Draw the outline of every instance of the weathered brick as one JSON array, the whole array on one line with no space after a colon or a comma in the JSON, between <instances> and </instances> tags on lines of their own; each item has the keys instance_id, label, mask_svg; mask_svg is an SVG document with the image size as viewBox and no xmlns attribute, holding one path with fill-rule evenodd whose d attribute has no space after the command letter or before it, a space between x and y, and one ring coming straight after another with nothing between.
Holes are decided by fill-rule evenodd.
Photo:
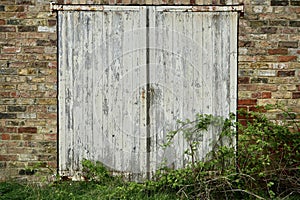
<instances>
[{"instance_id":1,"label":"weathered brick","mask_svg":"<svg viewBox=\"0 0 300 200\"><path fill-rule=\"evenodd\" d=\"M0 161L12 161L10 160L15 161L17 160L17 155L0 155Z\"/></svg>"},{"instance_id":2,"label":"weathered brick","mask_svg":"<svg viewBox=\"0 0 300 200\"><path fill-rule=\"evenodd\" d=\"M272 98L277 99L290 99L292 97L292 93L290 92L284 92L281 91L277 92L273 92L272 94Z\"/></svg>"},{"instance_id":3,"label":"weathered brick","mask_svg":"<svg viewBox=\"0 0 300 200\"><path fill-rule=\"evenodd\" d=\"M5 5L5 11L10 12L24 12L25 8L24 10L24 6L11 5L7 5L6 7Z\"/></svg>"},{"instance_id":4,"label":"weathered brick","mask_svg":"<svg viewBox=\"0 0 300 200\"><path fill-rule=\"evenodd\" d=\"M288 0L271 0L271 6L286 6L290 3L289 2Z\"/></svg>"},{"instance_id":5,"label":"weathered brick","mask_svg":"<svg viewBox=\"0 0 300 200\"><path fill-rule=\"evenodd\" d=\"M252 78L251 81L251 83L268 83L268 78Z\"/></svg>"},{"instance_id":6,"label":"weathered brick","mask_svg":"<svg viewBox=\"0 0 300 200\"><path fill-rule=\"evenodd\" d=\"M278 59L279 62L283 62L296 61L297 60L297 56L279 56Z\"/></svg>"},{"instance_id":7,"label":"weathered brick","mask_svg":"<svg viewBox=\"0 0 300 200\"><path fill-rule=\"evenodd\" d=\"M18 31L21 32L36 32L37 31L37 27L35 26L18 26Z\"/></svg>"},{"instance_id":8,"label":"weathered brick","mask_svg":"<svg viewBox=\"0 0 300 200\"><path fill-rule=\"evenodd\" d=\"M12 26L0 26L0 32L16 32L16 27Z\"/></svg>"},{"instance_id":9,"label":"weathered brick","mask_svg":"<svg viewBox=\"0 0 300 200\"><path fill-rule=\"evenodd\" d=\"M284 55L288 54L288 49L285 49L282 48L278 49L269 49L268 52L270 55L274 55L279 54Z\"/></svg>"},{"instance_id":10,"label":"weathered brick","mask_svg":"<svg viewBox=\"0 0 300 200\"><path fill-rule=\"evenodd\" d=\"M279 41L279 47L294 48L298 48L298 41Z\"/></svg>"},{"instance_id":11,"label":"weathered brick","mask_svg":"<svg viewBox=\"0 0 300 200\"><path fill-rule=\"evenodd\" d=\"M37 99L37 103L41 105L55 105L57 102L57 100L53 98L39 98L41 99Z\"/></svg>"},{"instance_id":12,"label":"weathered brick","mask_svg":"<svg viewBox=\"0 0 300 200\"><path fill-rule=\"evenodd\" d=\"M278 86L273 84L264 84L260 85L257 85L256 87L258 91L277 91L278 90Z\"/></svg>"},{"instance_id":13,"label":"weathered brick","mask_svg":"<svg viewBox=\"0 0 300 200\"><path fill-rule=\"evenodd\" d=\"M49 19L48 21L48 25L51 26L56 26L57 21L54 19Z\"/></svg>"},{"instance_id":14,"label":"weathered brick","mask_svg":"<svg viewBox=\"0 0 300 200\"><path fill-rule=\"evenodd\" d=\"M10 140L10 134L2 134L1 137L2 140Z\"/></svg>"},{"instance_id":15,"label":"weathered brick","mask_svg":"<svg viewBox=\"0 0 300 200\"><path fill-rule=\"evenodd\" d=\"M27 47L23 48L24 53L36 53L40 54L44 53L44 51L45 47Z\"/></svg>"},{"instance_id":16,"label":"weathered brick","mask_svg":"<svg viewBox=\"0 0 300 200\"><path fill-rule=\"evenodd\" d=\"M261 76L272 77L276 76L276 71L274 70L258 70L257 73L258 76Z\"/></svg>"},{"instance_id":17,"label":"weathered brick","mask_svg":"<svg viewBox=\"0 0 300 200\"><path fill-rule=\"evenodd\" d=\"M268 21L262 20L253 20L255 21L250 21L250 26L254 28L260 27L268 25Z\"/></svg>"},{"instance_id":18,"label":"weathered brick","mask_svg":"<svg viewBox=\"0 0 300 200\"><path fill-rule=\"evenodd\" d=\"M19 171L19 175L34 175L37 171L38 170L32 169L22 169Z\"/></svg>"},{"instance_id":19,"label":"weathered brick","mask_svg":"<svg viewBox=\"0 0 300 200\"><path fill-rule=\"evenodd\" d=\"M300 27L300 21L290 21L290 26L295 27Z\"/></svg>"},{"instance_id":20,"label":"weathered brick","mask_svg":"<svg viewBox=\"0 0 300 200\"><path fill-rule=\"evenodd\" d=\"M0 75L16 75L17 74L17 70L13 68L0 68Z\"/></svg>"},{"instance_id":21,"label":"weathered brick","mask_svg":"<svg viewBox=\"0 0 300 200\"><path fill-rule=\"evenodd\" d=\"M6 166L6 162L0 162L0 169L2 169L6 168L7 164ZM3 179L3 181L4 181L4 180Z\"/></svg>"},{"instance_id":22,"label":"weathered brick","mask_svg":"<svg viewBox=\"0 0 300 200\"><path fill-rule=\"evenodd\" d=\"M12 137L9 139L14 140L21 140L21 135L20 134L16 135L13 134L9 137Z\"/></svg>"},{"instance_id":23,"label":"weathered brick","mask_svg":"<svg viewBox=\"0 0 300 200\"><path fill-rule=\"evenodd\" d=\"M292 94L292 98L295 99L299 99L300 97L300 92L293 92Z\"/></svg>"},{"instance_id":24,"label":"weathered brick","mask_svg":"<svg viewBox=\"0 0 300 200\"><path fill-rule=\"evenodd\" d=\"M19 5L34 5L35 3L35 1L33 0L16 0L16 4Z\"/></svg>"},{"instance_id":25,"label":"weathered brick","mask_svg":"<svg viewBox=\"0 0 300 200\"><path fill-rule=\"evenodd\" d=\"M261 30L262 33L273 34L277 33L277 30L279 30L275 27L262 27Z\"/></svg>"},{"instance_id":26,"label":"weathered brick","mask_svg":"<svg viewBox=\"0 0 300 200\"><path fill-rule=\"evenodd\" d=\"M4 5L0 5L0 11L4 11L5 10L5 6Z\"/></svg>"},{"instance_id":27,"label":"weathered brick","mask_svg":"<svg viewBox=\"0 0 300 200\"><path fill-rule=\"evenodd\" d=\"M19 20L21 19L10 19L6 21L6 24L11 25L19 25L21 21Z\"/></svg>"},{"instance_id":28,"label":"weathered brick","mask_svg":"<svg viewBox=\"0 0 300 200\"><path fill-rule=\"evenodd\" d=\"M280 77L284 77L295 76L295 70L290 70L292 71L278 71L278 72L277 76Z\"/></svg>"},{"instance_id":29,"label":"weathered brick","mask_svg":"<svg viewBox=\"0 0 300 200\"><path fill-rule=\"evenodd\" d=\"M35 127L22 127L18 128L18 133L37 133L37 128Z\"/></svg>"},{"instance_id":30,"label":"weathered brick","mask_svg":"<svg viewBox=\"0 0 300 200\"><path fill-rule=\"evenodd\" d=\"M262 92L262 96L260 96L264 99L268 99L272 97L272 93L270 92Z\"/></svg>"},{"instance_id":31,"label":"weathered brick","mask_svg":"<svg viewBox=\"0 0 300 200\"><path fill-rule=\"evenodd\" d=\"M2 53L17 53L21 52L21 48L19 47L4 46L2 50Z\"/></svg>"},{"instance_id":32,"label":"weathered brick","mask_svg":"<svg viewBox=\"0 0 300 200\"><path fill-rule=\"evenodd\" d=\"M48 34L48 32L52 33L56 32L56 27L55 26L51 27L47 26L38 26L38 32L47 32Z\"/></svg>"},{"instance_id":33,"label":"weathered brick","mask_svg":"<svg viewBox=\"0 0 300 200\"><path fill-rule=\"evenodd\" d=\"M250 77L239 77L238 79L238 83L241 84L246 84L250 83Z\"/></svg>"},{"instance_id":34,"label":"weathered brick","mask_svg":"<svg viewBox=\"0 0 300 200\"><path fill-rule=\"evenodd\" d=\"M291 5L294 6L300 6L300 1L298 0L291 0Z\"/></svg>"},{"instance_id":35,"label":"weathered brick","mask_svg":"<svg viewBox=\"0 0 300 200\"><path fill-rule=\"evenodd\" d=\"M8 113L0 113L0 119L15 119L16 118L16 114Z\"/></svg>"},{"instance_id":36,"label":"weathered brick","mask_svg":"<svg viewBox=\"0 0 300 200\"><path fill-rule=\"evenodd\" d=\"M35 119L37 117L36 113L29 113L25 112L27 113L18 113L17 116L18 119Z\"/></svg>"},{"instance_id":37,"label":"weathered brick","mask_svg":"<svg viewBox=\"0 0 300 200\"><path fill-rule=\"evenodd\" d=\"M284 20L273 20L269 22L269 25L272 26L287 26L288 25L288 21Z\"/></svg>"},{"instance_id":38,"label":"weathered brick","mask_svg":"<svg viewBox=\"0 0 300 200\"><path fill-rule=\"evenodd\" d=\"M256 105L257 104L257 100L255 99L241 99L239 100L238 101L238 105Z\"/></svg>"},{"instance_id":39,"label":"weathered brick","mask_svg":"<svg viewBox=\"0 0 300 200\"><path fill-rule=\"evenodd\" d=\"M239 41L238 44L239 42L239 47L253 47L254 46L254 42L252 41Z\"/></svg>"},{"instance_id":40,"label":"weathered brick","mask_svg":"<svg viewBox=\"0 0 300 200\"><path fill-rule=\"evenodd\" d=\"M56 41L54 40L37 40L37 46L55 46L56 45Z\"/></svg>"},{"instance_id":41,"label":"weathered brick","mask_svg":"<svg viewBox=\"0 0 300 200\"><path fill-rule=\"evenodd\" d=\"M9 112L25 112L26 110L26 106L9 106L7 107L8 111Z\"/></svg>"}]
</instances>

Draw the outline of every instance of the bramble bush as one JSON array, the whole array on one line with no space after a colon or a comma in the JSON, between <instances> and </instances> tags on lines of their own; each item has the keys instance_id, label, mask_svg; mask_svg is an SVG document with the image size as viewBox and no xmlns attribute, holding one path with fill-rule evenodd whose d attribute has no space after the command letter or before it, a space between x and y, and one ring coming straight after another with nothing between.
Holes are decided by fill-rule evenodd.
<instances>
[{"instance_id":1,"label":"bramble bush","mask_svg":"<svg viewBox=\"0 0 300 200\"><path fill-rule=\"evenodd\" d=\"M193 199L214 199L218 198L225 199L283 199L293 196L300 197L300 143L299 122L295 113L283 110L281 106L277 105L267 105L264 110L276 109L281 111L282 119L278 121L269 120L264 113L254 112L238 111L238 115L248 120L245 126L235 120L235 116L231 114L229 119L224 119L210 115L202 114L198 114L195 121L186 120L178 122L180 126L177 130L171 131L168 135L168 139L165 145L169 146L176 134L182 134L188 144L189 148L186 150L186 154L191 156L191 163L187 165L184 169L173 170L163 169L158 172L156 178L156 187L165 190L176 191L180 198ZM217 140L212 142L212 150L203 162L196 160L195 155L201 144L198 139L207 131L209 126L214 126L223 121L223 128ZM238 138L236 146L233 141L238 134Z\"/></svg>"},{"instance_id":2,"label":"bramble bush","mask_svg":"<svg viewBox=\"0 0 300 200\"><path fill-rule=\"evenodd\" d=\"M158 170L152 180L147 181L143 183L127 182L120 177L112 176L106 167L100 163L87 160L82 160L84 182L72 182L59 180L44 187L34 187L17 183L0 183L0 199L121 199L195 199L300 199L300 147L299 116L277 105L267 105L263 110L281 110L280 120L269 120L264 113L254 112L238 111L238 115L247 120L247 124L236 122L236 115L230 114L228 119L206 114L197 114L195 120L178 121L179 129L167 133L167 140L163 146L167 147L171 145L175 136L180 133L188 144L185 153L190 159L184 168L174 170L165 166ZM220 132L216 140L210 143L212 150L204 159L199 160L198 154L201 147L201 140L211 127Z\"/></svg>"}]
</instances>

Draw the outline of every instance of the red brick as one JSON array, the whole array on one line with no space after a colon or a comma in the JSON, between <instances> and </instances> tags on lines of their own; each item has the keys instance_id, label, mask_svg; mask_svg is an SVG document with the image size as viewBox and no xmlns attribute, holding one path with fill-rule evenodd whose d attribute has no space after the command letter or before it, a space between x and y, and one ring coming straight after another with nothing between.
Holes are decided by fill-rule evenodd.
<instances>
[{"instance_id":1,"label":"red brick","mask_svg":"<svg viewBox=\"0 0 300 200\"><path fill-rule=\"evenodd\" d=\"M21 52L21 48L19 47L5 47L7 46L3 47L2 52L5 53L17 53Z\"/></svg>"},{"instance_id":2,"label":"red brick","mask_svg":"<svg viewBox=\"0 0 300 200\"><path fill-rule=\"evenodd\" d=\"M243 111L248 111L248 106L243 105L239 105L238 108L238 110Z\"/></svg>"},{"instance_id":3,"label":"red brick","mask_svg":"<svg viewBox=\"0 0 300 200\"><path fill-rule=\"evenodd\" d=\"M16 161L17 160L17 156L15 155L0 155L0 161Z\"/></svg>"},{"instance_id":4,"label":"red brick","mask_svg":"<svg viewBox=\"0 0 300 200\"><path fill-rule=\"evenodd\" d=\"M250 82L250 78L248 77L239 77L238 79L238 83L241 84L249 84Z\"/></svg>"},{"instance_id":5,"label":"red brick","mask_svg":"<svg viewBox=\"0 0 300 200\"><path fill-rule=\"evenodd\" d=\"M17 128L15 127L1 127L0 130L0 132L5 133L16 133L17 132Z\"/></svg>"},{"instance_id":6,"label":"red brick","mask_svg":"<svg viewBox=\"0 0 300 200\"><path fill-rule=\"evenodd\" d=\"M44 138L46 141L53 140L55 141L57 138L57 134L46 134L45 133Z\"/></svg>"},{"instance_id":7,"label":"red brick","mask_svg":"<svg viewBox=\"0 0 300 200\"><path fill-rule=\"evenodd\" d=\"M51 19L49 20L48 21L48 25L51 26L55 26L56 24L56 20Z\"/></svg>"},{"instance_id":8,"label":"red brick","mask_svg":"<svg viewBox=\"0 0 300 200\"><path fill-rule=\"evenodd\" d=\"M268 52L270 55L274 55L279 54L284 55L288 54L288 50L286 49L269 49Z\"/></svg>"},{"instance_id":9,"label":"red brick","mask_svg":"<svg viewBox=\"0 0 300 200\"><path fill-rule=\"evenodd\" d=\"M297 56L279 56L278 59L279 62L283 62L296 61L297 60Z\"/></svg>"},{"instance_id":10,"label":"red brick","mask_svg":"<svg viewBox=\"0 0 300 200\"><path fill-rule=\"evenodd\" d=\"M246 126L247 126L247 122L248 120L243 119L239 119L238 121L241 125Z\"/></svg>"},{"instance_id":11,"label":"red brick","mask_svg":"<svg viewBox=\"0 0 300 200\"><path fill-rule=\"evenodd\" d=\"M240 99L242 100L238 100L238 105L256 105L257 104L257 100L255 99Z\"/></svg>"},{"instance_id":12,"label":"red brick","mask_svg":"<svg viewBox=\"0 0 300 200\"><path fill-rule=\"evenodd\" d=\"M299 99L300 97L300 92L293 92L292 94L292 98L295 99Z\"/></svg>"},{"instance_id":13,"label":"red brick","mask_svg":"<svg viewBox=\"0 0 300 200\"><path fill-rule=\"evenodd\" d=\"M57 119L57 114L55 113L38 113L37 118L40 119Z\"/></svg>"},{"instance_id":14,"label":"red brick","mask_svg":"<svg viewBox=\"0 0 300 200\"><path fill-rule=\"evenodd\" d=\"M0 25L5 25L6 24L5 20L1 19L0 20Z\"/></svg>"},{"instance_id":15,"label":"red brick","mask_svg":"<svg viewBox=\"0 0 300 200\"><path fill-rule=\"evenodd\" d=\"M255 91L259 88L257 88L258 86L257 85L249 84L243 85L242 84L238 85L239 92L240 91Z\"/></svg>"},{"instance_id":16,"label":"red brick","mask_svg":"<svg viewBox=\"0 0 300 200\"><path fill-rule=\"evenodd\" d=\"M10 92L0 92L0 97L10 97Z\"/></svg>"},{"instance_id":17,"label":"red brick","mask_svg":"<svg viewBox=\"0 0 300 200\"><path fill-rule=\"evenodd\" d=\"M259 98L257 99L261 98L261 94L262 96L261 92L255 92L257 93L252 93L251 96L253 98Z\"/></svg>"},{"instance_id":18,"label":"red brick","mask_svg":"<svg viewBox=\"0 0 300 200\"><path fill-rule=\"evenodd\" d=\"M56 69L57 67L57 62L49 62L48 65L49 68L53 68Z\"/></svg>"},{"instance_id":19,"label":"red brick","mask_svg":"<svg viewBox=\"0 0 300 200\"><path fill-rule=\"evenodd\" d=\"M37 133L37 128L35 127L22 127L18 128L18 133Z\"/></svg>"},{"instance_id":20,"label":"red brick","mask_svg":"<svg viewBox=\"0 0 300 200\"><path fill-rule=\"evenodd\" d=\"M271 92L262 92L262 94L261 98L266 99L271 98L272 94L271 96Z\"/></svg>"},{"instance_id":21,"label":"red brick","mask_svg":"<svg viewBox=\"0 0 300 200\"><path fill-rule=\"evenodd\" d=\"M260 107L254 106L250 106L249 109L249 111L256 112L266 112L266 111L263 106L258 106Z\"/></svg>"},{"instance_id":22,"label":"red brick","mask_svg":"<svg viewBox=\"0 0 300 200\"><path fill-rule=\"evenodd\" d=\"M23 49L24 53L36 53L40 54L44 53L44 47L26 47L24 48Z\"/></svg>"},{"instance_id":23,"label":"red brick","mask_svg":"<svg viewBox=\"0 0 300 200\"><path fill-rule=\"evenodd\" d=\"M1 137L2 140L10 140L10 134L2 134Z\"/></svg>"},{"instance_id":24,"label":"red brick","mask_svg":"<svg viewBox=\"0 0 300 200\"><path fill-rule=\"evenodd\" d=\"M255 98L260 99L266 99L271 98L271 92L255 92L257 93L252 93L251 96L252 98L257 99Z\"/></svg>"}]
</instances>

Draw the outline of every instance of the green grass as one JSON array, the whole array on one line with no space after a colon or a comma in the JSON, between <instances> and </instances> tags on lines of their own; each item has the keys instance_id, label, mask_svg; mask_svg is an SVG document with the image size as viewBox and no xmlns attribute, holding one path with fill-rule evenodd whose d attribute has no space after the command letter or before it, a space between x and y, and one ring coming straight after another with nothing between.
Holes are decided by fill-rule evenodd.
<instances>
[{"instance_id":1,"label":"green grass","mask_svg":"<svg viewBox=\"0 0 300 200\"><path fill-rule=\"evenodd\" d=\"M4 182L0 183L0 199L3 200L50 200L63 200L80 199L84 200L95 199L103 200L110 199L128 199L137 200L142 199L157 200L162 200L177 199L176 194L160 193L147 193L139 188L135 183L136 186L124 185L111 185L109 184L101 185L94 182L73 182L67 181L63 182L41 186L25 184L14 182Z\"/></svg>"}]
</instances>

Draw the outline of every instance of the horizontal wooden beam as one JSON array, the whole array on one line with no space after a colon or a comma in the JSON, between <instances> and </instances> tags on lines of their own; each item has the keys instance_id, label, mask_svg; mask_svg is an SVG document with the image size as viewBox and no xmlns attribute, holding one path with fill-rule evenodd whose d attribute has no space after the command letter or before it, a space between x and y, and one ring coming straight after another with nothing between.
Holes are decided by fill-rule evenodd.
<instances>
[{"instance_id":1,"label":"horizontal wooden beam","mask_svg":"<svg viewBox=\"0 0 300 200\"><path fill-rule=\"evenodd\" d=\"M117 5L116 6L110 5L81 5L59 4L51 3L51 11L116 11L120 10L125 11L137 11L142 7L146 5L137 6ZM186 12L244 12L244 7L243 5L213 6L160 6L158 5L156 9L157 11L168 12L181 12L179 11Z\"/></svg>"}]
</instances>

